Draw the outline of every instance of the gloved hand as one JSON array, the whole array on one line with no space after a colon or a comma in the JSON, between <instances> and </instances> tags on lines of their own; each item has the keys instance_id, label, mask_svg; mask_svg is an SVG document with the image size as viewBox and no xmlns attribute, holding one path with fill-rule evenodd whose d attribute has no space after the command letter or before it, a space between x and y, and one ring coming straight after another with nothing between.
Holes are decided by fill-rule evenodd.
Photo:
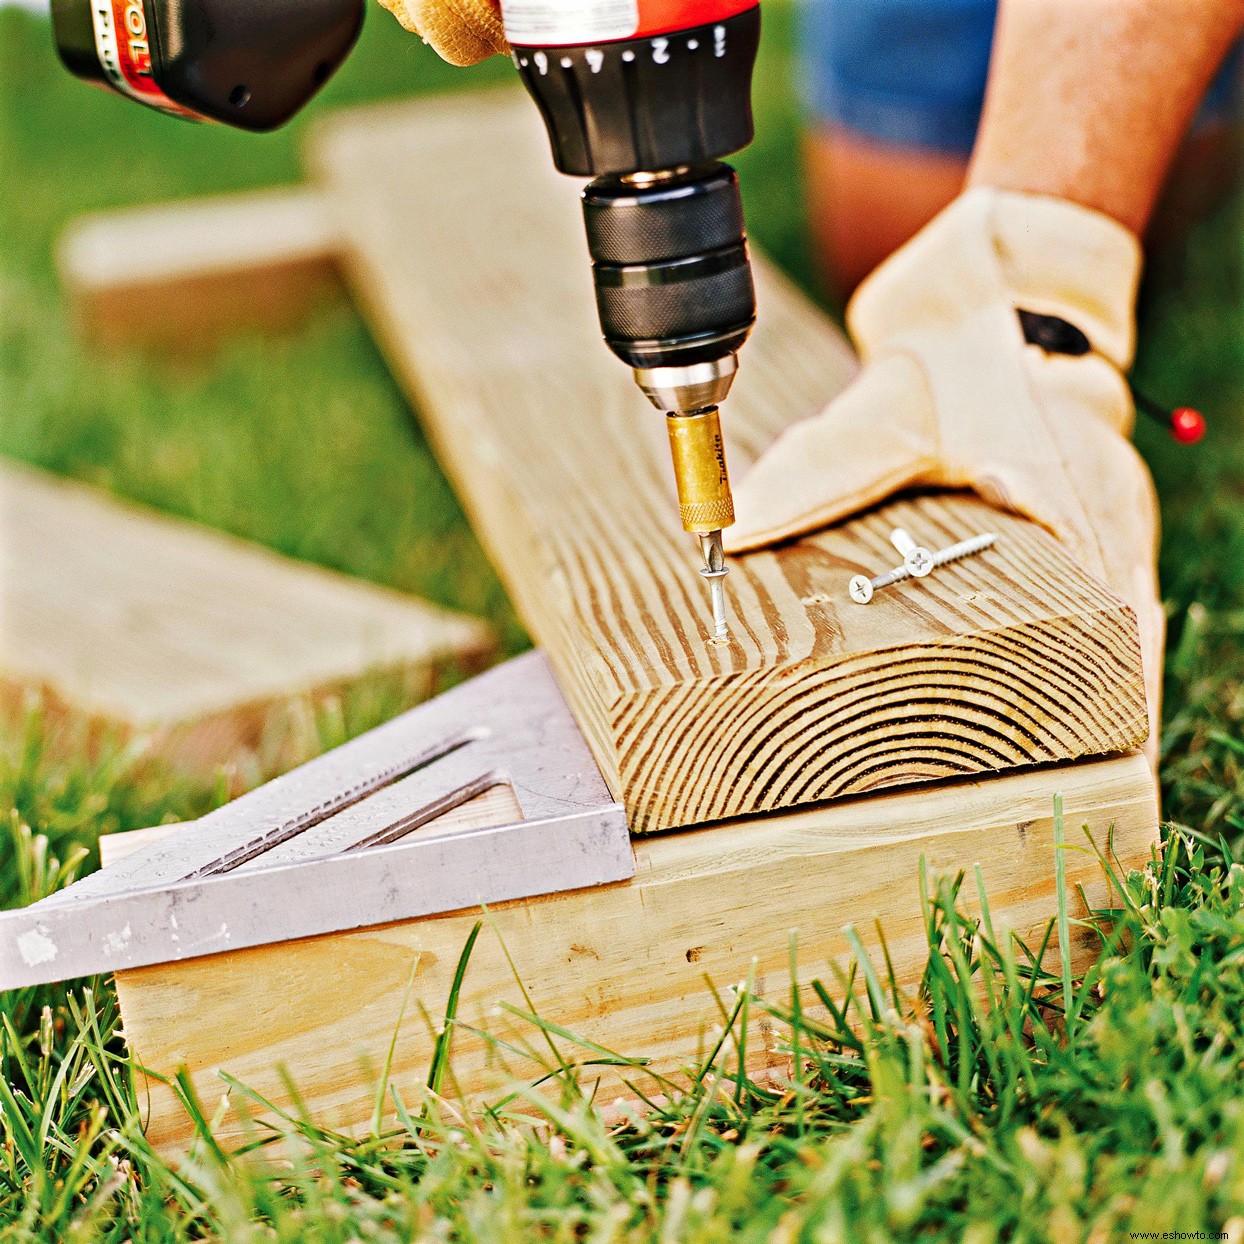
<instances>
[{"instance_id":1,"label":"gloved hand","mask_svg":"<svg viewBox=\"0 0 1244 1244\"><path fill-rule=\"evenodd\" d=\"M1124 374L1131 361L1134 343L1133 309L1141 262L1138 239L1111 218L1060 199L976 187L966 192L874 272L856 293L848 309L848 326L864 365L856 380L822 414L790 428L763 454L735 491L737 524L726 532L726 549L735 554L815 530L913 486L973 490L989 503L1027 516L1057 536L1085 569L1103 580L1137 612L1154 743L1165 625L1156 582L1157 503L1149 473L1128 439L1135 412ZM1094 351L1080 358L1048 353L1025 343L1017 308L1065 320L1085 333Z\"/></svg>"},{"instance_id":2,"label":"gloved hand","mask_svg":"<svg viewBox=\"0 0 1244 1244\"><path fill-rule=\"evenodd\" d=\"M477 63L496 53L507 53L508 49L497 0L380 0L381 4L392 12L406 29L418 34L444 59L453 65L468 66Z\"/></svg>"}]
</instances>

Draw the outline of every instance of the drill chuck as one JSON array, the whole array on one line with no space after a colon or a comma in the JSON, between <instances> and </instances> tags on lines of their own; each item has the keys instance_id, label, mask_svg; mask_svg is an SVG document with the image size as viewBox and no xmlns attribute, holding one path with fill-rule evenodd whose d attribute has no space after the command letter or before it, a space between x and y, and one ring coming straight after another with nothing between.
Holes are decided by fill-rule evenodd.
<instances>
[{"instance_id":1,"label":"drill chuck","mask_svg":"<svg viewBox=\"0 0 1244 1244\"><path fill-rule=\"evenodd\" d=\"M605 341L616 355L635 369L688 366L734 354L746 339L756 318L755 297L737 174L726 164L715 162L644 179L632 177L600 177L584 190L583 206L599 316Z\"/></svg>"}]
</instances>

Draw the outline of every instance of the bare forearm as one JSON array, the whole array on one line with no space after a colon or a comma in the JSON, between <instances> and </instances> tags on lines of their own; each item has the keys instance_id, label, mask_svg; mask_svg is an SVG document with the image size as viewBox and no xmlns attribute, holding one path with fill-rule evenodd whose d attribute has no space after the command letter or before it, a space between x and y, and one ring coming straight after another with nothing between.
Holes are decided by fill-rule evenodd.
<instances>
[{"instance_id":1,"label":"bare forearm","mask_svg":"<svg viewBox=\"0 0 1244 1244\"><path fill-rule=\"evenodd\" d=\"M1102 211L1138 233L1145 227L1172 158L1213 75L1244 24L1244 0L1001 0L985 109L969 175L970 184L1053 195Z\"/></svg>"}]
</instances>

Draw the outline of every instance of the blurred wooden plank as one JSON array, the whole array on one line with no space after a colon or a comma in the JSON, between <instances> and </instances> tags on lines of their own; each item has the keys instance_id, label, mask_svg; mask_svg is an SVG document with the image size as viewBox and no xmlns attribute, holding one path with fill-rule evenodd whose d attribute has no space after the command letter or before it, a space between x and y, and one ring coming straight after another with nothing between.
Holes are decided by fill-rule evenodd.
<instances>
[{"instance_id":1,"label":"blurred wooden plank","mask_svg":"<svg viewBox=\"0 0 1244 1244\"><path fill-rule=\"evenodd\" d=\"M1082 573L1048 534L963 495L899 502L811 538L736 561L726 586L734 625L730 644L714 643L692 541L678 529L663 421L600 342L575 184L553 172L537 111L515 92L338 113L320 126L310 147L310 162L336 214L351 283L402 382L419 403L426 426L531 633L546 650L603 771L638 832L684 826L913 783L1124 750L1144 740L1147 722L1135 620L1123 603ZM854 361L834 326L770 267L758 262L760 320L723 417L736 475L790 423L816 412L851 376ZM895 564L887 533L899 524L931 548L992 528L1002 536L994 551L879 595L867 609L848 601L848 578Z\"/></svg>"},{"instance_id":2,"label":"blurred wooden plank","mask_svg":"<svg viewBox=\"0 0 1244 1244\"><path fill-rule=\"evenodd\" d=\"M847 961L846 925L853 925L885 974L875 924L880 919L897 978L906 989L916 986L928 954L918 889L922 858L932 875L970 871L962 905L976 909L972 864L980 861L995 929L1014 929L1036 946L1055 909L1052 795L1063 794L1067 843L1086 847L1085 824L1123 872L1144 867L1157 834L1155 786L1146 762L1136 754L971 782L943 784L636 841L638 872L633 882L492 907L466 975L447 1091L490 1100L543 1072L536 1059L549 1053L538 1031L500 1008L528 1009L513 973L517 970L541 1017L624 1056L652 1058L654 1071L675 1073L694 1059L702 1035L721 1021L704 979L725 990L752 976L757 994L784 1005L790 997L789 936L797 928L803 1002L814 1021L827 1017L808 985L815 978L838 992L828 960ZM127 1041L139 1065L167 1078L185 1066L209 1115L229 1098L217 1137L227 1146L247 1139L246 1116L264 1113L220 1078L222 1070L281 1107L291 1107L285 1070L318 1123L360 1135L370 1126L379 1074L395 1041L390 1084L417 1113L457 962L478 912L464 912L118 973L117 984ZM151 1076L145 1099L148 1139L168 1156L184 1152L193 1137L190 1121L167 1087ZM1087 850L1064 855L1073 918L1112 904L1101 866ZM753 1075L786 1062L772 1025L759 1019L750 1031L747 1062ZM590 1066L584 1084L602 1080L596 1100L607 1103L642 1073ZM1083 970L1098 952L1097 938L1073 925L1072 969ZM497 824L513 815L513 805L477 805L472 811ZM534 1051L534 1059L506 1053L474 1029ZM588 1052L558 1039L569 1062L592 1058Z\"/></svg>"},{"instance_id":3,"label":"blurred wooden plank","mask_svg":"<svg viewBox=\"0 0 1244 1244\"><path fill-rule=\"evenodd\" d=\"M86 338L105 347L145 348L181 354L202 354L240 330L279 331L299 324L318 306L341 295L337 234L319 197L303 189L288 189L132 208L86 216L71 223L60 242L57 264L75 321Z\"/></svg>"},{"instance_id":4,"label":"blurred wooden plank","mask_svg":"<svg viewBox=\"0 0 1244 1244\"><path fill-rule=\"evenodd\" d=\"M193 771L210 770L259 741L275 712L297 701L344 692L380 675L406 686L405 703L428 695L446 669L481 669L494 648L487 626L406 596L301 563L191 523L120 503L96 491L10 462L0 466L0 702L12 715L35 694L54 712L130 737L143 736L169 761Z\"/></svg>"}]
</instances>

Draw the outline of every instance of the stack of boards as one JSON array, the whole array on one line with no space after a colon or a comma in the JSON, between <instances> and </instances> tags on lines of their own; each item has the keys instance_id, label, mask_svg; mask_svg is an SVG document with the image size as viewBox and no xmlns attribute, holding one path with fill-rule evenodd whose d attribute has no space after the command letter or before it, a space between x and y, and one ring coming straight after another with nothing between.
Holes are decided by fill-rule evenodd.
<instances>
[{"instance_id":1,"label":"stack of boards","mask_svg":"<svg viewBox=\"0 0 1244 1244\"><path fill-rule=\"evenodd\" d=\"M1137 749L1147 732L1139 649L1132 615L1039 529L963 495L905 498L813 538L738 561L727 583L734 626L730 644L713 642L690 543L678 527L661 421L598 339L574 185L551 171L537 114L514 92L339 114L316 131L309 152L325 264L345 274L533 636L542 647L637 840L634 882L504 905L490 912L466 977L454 1047L455 1082L467 1094L491 1094L540 1073L536 1030L498 1005L526 1006L515 968L538 1011L593 1043L676 1070L720 1017L704 978L726 987L748 978L761 996L789 997L792 929L797 929L802 982L834 979L828 961L846 958L848 924L877 953L879 919L897 980L913 985L926 960L918 874L980 870L995 924L1032 936L1054 912L1054 796L1061 796L1069 840L1082 845L1085 825L1125 871L1148 861L1159 821L1152 777ZM479 912L463 912L118 974L126 1034L140 1061L163 1078L185 1066L205 1102L220 1100L222 1069L278 1105L289 1101L278 1066L292 1067L302 1098L325 1124L364 1127L374 1111L375 1074L392 1052L391 1078L407 1100L418 1099L460 951ZM766 264L758 262L760 319L725 417L732 465L740 473L787 425L816 411L853 374L852 356L830 324ZM845 594L849 577L892 564L889 529L901 524L931 547L988 529L1000 533L992 551L856 606ZM232 212L252 222L247 255L211 255L217 278L243 294L249 280L280 281L281 262L256 263L254 200L198 206L219 218L213 236L227 236ZM149 1135L172 1151L189 1141L189 1122L166 1086L151 1077ZM1090 851L1065 856L1073 905L1108 906L1105 873ZM746 1050L753 1071L781 1060L776 1034L760 1024ZM223 1135L244 1136L254 1104L234 1093L222 1117ZM77 281L67 251L64 274L87 324L98 288ZM513 818L515 803L501 796L476 811L483 825ZM621 1089L616 1070L591 1068L606 1095ZM196 270L193 231L184 235L187 271ZM563 1041L568 1062L587 1056ZM1090 952L1073 934L1073 959Z\"/></svg>"}]
</instances>

